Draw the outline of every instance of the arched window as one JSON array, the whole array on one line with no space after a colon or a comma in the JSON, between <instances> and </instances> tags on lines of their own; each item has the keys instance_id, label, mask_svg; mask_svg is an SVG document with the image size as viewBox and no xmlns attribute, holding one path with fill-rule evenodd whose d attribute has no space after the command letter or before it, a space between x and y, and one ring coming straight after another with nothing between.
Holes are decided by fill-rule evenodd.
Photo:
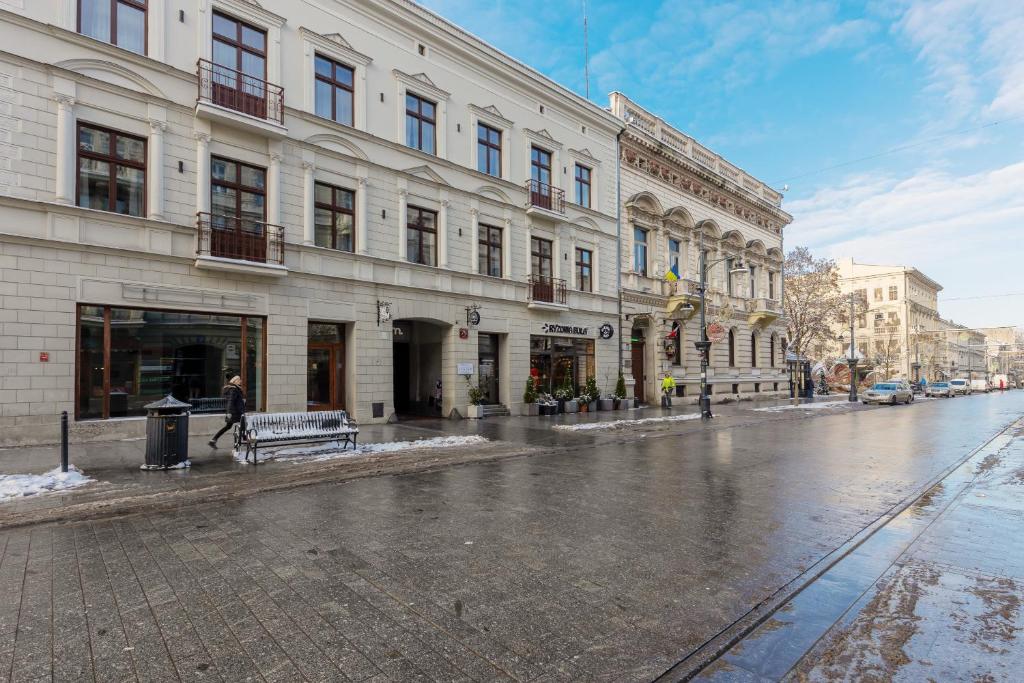
<instances>
[{"instance_id":1,"label":"arched window","mask_svg":"<svg viewBox=\"0 0 1024 683\"><path fill-rule=\"evenodd\" d=\"M757 356L758 352L757 343L758 342L756 333L751 333L751 367L756 368L757 366Z\"/></svg>"},{"instance_id":2,"label":"arched window","mask_svg":"<svg viewBox=\"0 0 1024 683\"><path fill-rule=\"evenodd\" d=\"M775 367L776 357L775 359L776 340L776 336L773 334L770 339L770 358L769 356L770 363L770 367Z\"/></svg>"},{"instance_id":3,"label":"arched window","mask_svg":"<svg viewBox=\"0 0 1024 683\"><path fill-rule=\"evenodd\" d=\"M729 330L728 337L728 363L729 367L735 367L735 334L734 330Z\"/></svg>"}]
</instances>

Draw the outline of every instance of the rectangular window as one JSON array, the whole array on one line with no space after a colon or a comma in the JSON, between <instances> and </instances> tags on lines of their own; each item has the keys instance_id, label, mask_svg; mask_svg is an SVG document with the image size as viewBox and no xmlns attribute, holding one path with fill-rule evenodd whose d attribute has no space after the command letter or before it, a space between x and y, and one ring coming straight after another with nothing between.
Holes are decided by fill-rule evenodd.
<instances>
[{"instance_id":1,"label":"rectangular window","mask_svg":"<svg viewBox=\"0 0 1024 683\"><path fill-rule=\"evenodd\" d=\"M496 177L501 177L501 149L502 135L501 131L481 123L478 123L478 140L477 153L478 171Z\"/></svg>"},{"instance_id":2,"label":"rectangular window","mask_svg":"<svg viewBox=\"0 0 1024 683\"><path fill-rule=\"evenodd\" d=\"M265 169L218 157L211 157L211 255L220 257L262 261L266 259L266 173Z\"/></svg>"},{"instance_id":3,"label":"rectangular window","mask_svg":"<svg viewBox=\"0 0 1024 683\"><path fill-rule=\"evenodd\" d=\"M633 270L642 276L646 277L648 273L647 269L648 259L648 247L647 240L648 234L646 230L638 228L634 228L634 247Z\"/></svg>"},{"instance_id":4,"label":"rectangular window","mask_svg":"<svg viewBox=\"0 0 1024 683\"><path fill-rule=\"evenodd\" d=\"M262 411L265 374L264 319L252 317L102 306L80 305L78 309L78 328L76 382L77 419L111 418L144 415L146 404L170 395L192 405L193 413L224 413L221 391L227 380L236 375L242 378L247 411Z\"/></svg>"},{"instance_id":5,"label":"rectangular window","mask_svg":"<svg viewBox=\"0 0 1024 683\"><path fill-rule=\"evenodd\" d=\"M436 266L437 212L410 206L408 210L407 233L407 258L409 262L432 266Z\"/></svg>"},{"instance_id":6,"label":"rectangular window","mask_svg":"<svg viewBox=\"0 0 1024 683\"><path fill-rule=\"evenodd\" d=\"M580 206L588 208L591 206L591 169L576 163L575 168L575 191L576 203Z\"/></svg>"},{"instance_id":7,"label":"rectangular window","mask_svg":"<svg viewBox=\"0 0 1024 683\"><path fill-rule=\"evenodd\" d=\"M888 292L888 297L890 301L897 300L898 294L897 286L890 286Z\"/></svg>"},{"instance_id":8,"label":"rectangular window","mask_svg":"<svg viewBox=\"0 0 1024 683\"><path fill-rule=\"evenodd\" d=\"M214 66L212 79L213 100L216 104L263 118L267 117L267 94L266 90L267 60L267 43L266 30L215 12L213 16L212 54Z\"/></svg>"},{"instance_id":9,"label":"rectangular window","mask_svg":"<svg viewBox=\"0 0 1024 683\"><path fill-rule=\"evenodd\" d=\"M757 277L757 267L753 265L749 265L749 294L750 298L755 298L758 296Z\"/></svg>"},{"instance_id":10,"label":"rectangular window","mask_svg":"<svg viewBox=\"0 0 1024 683\"><path fill-rule=\"evenodd\" d=\"M436 104L412 94L406 94L406 146L431 154L435 154L436 142Z\"/></svg>"},{"instance_id":11,"label":"rectangular window","mask_svg":"<svg viewBox=\"0 0 1024 683\"><path fill-rule=\"evenodd\" d=\"M78 33L109 43L140 54L146 54L147 0L79 0L78 15Z\"/></svg>"},{"instance_id":12,"label":"rectangular window","mask_svg":"<svg viewBox=\"0 0 1024 683\"><path fill-rule=\"evenodd\" d=\"M579 291L589 292L593 292L592 271L593 258L592 251L580 248L576 248L576 278Z\"/></svg>"},{"instance_id":13,"label":"rectangular window","mask_svg":"<svg viewBox=\"0 0 1024 683\"><path fill-rule=\"evenodd\" d=\"M535 237L531 237L531 274L543 277L552 277L553 273L553 256L552 241L546 239Z\"/></svg>"},{"instance_id":14,"label":"rectangular window","mask_svg":"<svg viewBox=\"0 0 1024 683\"><path fill-rule=\"evenodd\" d=\"M354 69L317 54L315 60L315 112L317 116L329 119L349 126L353 126L354 98Z\"/></svg>"},{"instance_id":15,"label":"rectangular window","mask_svg":"<svg viewBox=\"0 0 1024 683\"><path fill-rule=\"evenodd\" d=\"M669 271L674 273L677 278L682 278L681 253L681 243L678 239L669 238L668 243L668 267Z\"/></svg>"},{"instance_id":16,"label":"rectangular window","mask_svg":"<svg viewBox=\"0 0 1024 683\"><path fill-rule=\"evenodd\" d=\"M883 301L883 292L882 288L874 288L874 301L878 302Z\"/></svg>"},{"instance_id":17,"label":"rectangular window","mask_svg":"<svg viewBox=\"0 0 1024 683\"><path fill-rule=\"evenodd\" d=\"M552 158L551 153L535 146L531 148L531 179L537 184L544 186L551 186L551 170Z\"/></svg>"},{"instance_id":18,"label":"rectangular window","mask_svg":"<svg viewBox=\"0 0 1024 683\"><path fill-rule=\"evenodd\" d=\"M86 124L78 124L77 162L78 166L77 199L78 206L136 216L145 216L146 160L146 139Z\"/></svg>"},{"instance_id":19,"label":"rectangular window","mask_svg":"<svg viewBox=\"0 0 1024 683\"><path fill-rule=\"evenodd\" d=\"M355 214L354 203L355 195L353 191L317 182L315 186L315 242L317 246L351 252L354 251L354 224Z\"/></svg>"},{"instance_id":20,"label":"rectangular window","mask_svg":"<svg viewBox=\"0 0 1024 683\"><path fill-rule=\"evenodd\" d=\"M867 328L867 319L865 314L859 314L857 317L858 327L863 328Z\"/></svg>"},{"instance_id":21,"label":"rectangular window","mask_svg":"<svg viewBox=\"0 0 1024 683\"><path fill-rule=\"evenodd\" d=\"M768 298L774 301L776 298L776 273L773 271L768 271L768 285L769 293Z\"/></svg>"},{"instance_id":22,"label":"rectangular window","mask_svg":"<svg viewBox=\"0 0 1024 683\"><path fill-rule=\"evenodd\" d=\"M493 277L502 277L502 228L480 224L479 229L479 241L478 264L480 273Z\"/></svg>"},{"instance_id":23,"label":"rectangular window","mask_svg":"<svg viewBox=\"0 0 1024 683\"><path fill-rule=\"evenodd\" d=\"M735 258L728 258L724 264L725 268L726 288L727 294L731 296L734 295L733 277L733 272L735 265Z\"/></svg>"},{"instance_id":24,"label":"rectangular window","mask_svg":"<svg viewBox=\"0 0 1024 683\"><path fill-rule=\"evenodd\" d=\"M884 323L884 315L881 313L876 313L874 317L874 327L881 327Z\"/></svg>"}]
</instances>

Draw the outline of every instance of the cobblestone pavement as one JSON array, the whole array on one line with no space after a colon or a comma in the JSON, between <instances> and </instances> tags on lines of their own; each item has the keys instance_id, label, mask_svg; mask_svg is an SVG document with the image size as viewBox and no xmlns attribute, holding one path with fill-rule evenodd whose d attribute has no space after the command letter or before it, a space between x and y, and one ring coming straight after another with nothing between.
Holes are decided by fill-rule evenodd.
<instances>
[{"instance_id":1,"label":"cobblestone pavement","mask_svg":"<svg viewBox=\"0 0 1024 683\"><path fill-rule=\"evenodd\" d=\"M793 681L859 681L867 679L915 682L961 680L1016 683L1024 674L1024 612L1024 428L1008 446L974 464L977 479L927 528L841 623L834 628L789 678Z\"/></svg>"},{"instance_id":2,"label":"cobblestone pavement","mask_svg":"<svg viewBox=\"0 0 1024 683\"><path fill-rule=\"evenodd\" d=\"M563 435L549 453L402 475L367 478L88 523L32 526L0 533L0 678L72 680L650 680L905 498L1022 414L1024 391L915 406L845 412L792 420L766 420L728 429L689 424L685 430L624 432L611 438Z\"/></svg>"}]
</instances>

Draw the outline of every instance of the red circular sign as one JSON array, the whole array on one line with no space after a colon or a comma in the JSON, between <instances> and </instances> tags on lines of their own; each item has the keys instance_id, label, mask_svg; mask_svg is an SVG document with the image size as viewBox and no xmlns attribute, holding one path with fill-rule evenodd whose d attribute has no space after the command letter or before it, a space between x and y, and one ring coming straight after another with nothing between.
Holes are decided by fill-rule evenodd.
<instances>
[{"instance_id":1,"label":"red circular sign","mask_svg":"<svg viewBox=\"0 0 1024 683\"><path fill-rule=\"evenodd\" d=\"M720 342L726 337L726 329L720 323L711 323L706 329L708 339L712 342Z\"/></svg>"},{"instance_id":2,"label":"red circular sign","mask_svg":"<svg viewBox=\"0 0 1024 683\"><path fill-rule=\"evenodd\" d=\"M460 328L459 331L459 337L464 340L469 338L469 330L466 328Z\"/></svg>"}]
</instances>

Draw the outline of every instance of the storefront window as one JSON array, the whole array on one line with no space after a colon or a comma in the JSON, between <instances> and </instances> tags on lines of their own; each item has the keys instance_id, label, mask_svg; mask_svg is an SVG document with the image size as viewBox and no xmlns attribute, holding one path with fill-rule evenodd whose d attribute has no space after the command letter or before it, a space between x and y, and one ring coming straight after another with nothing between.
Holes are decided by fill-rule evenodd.
<instances>
[{"instance_id":1,"label":"storefront window","mask_svg":"<svg viewBox=\"0 0 1024 683\"><path fill-rule=\"evenodd\" d=\"M594 343L593 339L531 336L531 373L539 382L540 391L551 393L564 384L567 376L571 378L576 394L590 376L596 376L596 366L594 352Z\"/></svg>"},{"instance_id":2,"label":"storefront window","mask_svg":"<svg viewBox=\"0 0 1024 683\"><path fill-rule=\"evenodd\" d=\"M221 390L227 379L235 375L242 377L247 397L247 410L261 411L264 379L264 321L258 318L110 307L82 306L79 311L78 388L78 419L144 416L146 404L169 395L193 405L193 412L222 412Z\"/></svg>"}]
</instances>

